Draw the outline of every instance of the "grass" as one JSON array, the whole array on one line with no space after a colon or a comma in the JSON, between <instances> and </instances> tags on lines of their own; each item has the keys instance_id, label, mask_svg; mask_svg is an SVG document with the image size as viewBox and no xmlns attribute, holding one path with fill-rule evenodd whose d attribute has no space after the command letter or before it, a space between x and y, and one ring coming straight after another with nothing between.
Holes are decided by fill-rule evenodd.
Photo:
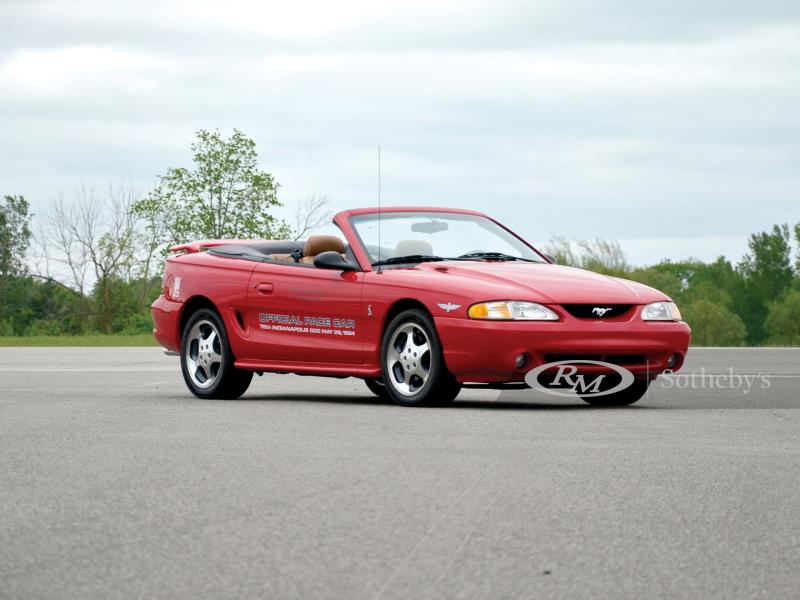
<instances>
[{"instance_id":1,"label":"grass","mask_svg":"<svg viewBox=\"0 0 800 600\"><path fill-rule=\"evenodd\" d=\"M8 336L0 336L0 347L119 347L158 346L151 333L134 335L106 335L100 334L76 336L30 336L26 337Z\"/></svg>"}]
</instances>

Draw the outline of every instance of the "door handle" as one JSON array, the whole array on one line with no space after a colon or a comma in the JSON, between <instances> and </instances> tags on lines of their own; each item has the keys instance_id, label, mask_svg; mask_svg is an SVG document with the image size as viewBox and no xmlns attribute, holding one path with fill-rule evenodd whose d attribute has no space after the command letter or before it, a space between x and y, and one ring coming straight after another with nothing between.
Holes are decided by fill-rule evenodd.
<instances>
[{"instance_id":1,"label":"door handle","mask_svg":"<svg viewBox=\"0 0 800 600\"><path fill-rule=\"evenodd\" d=\"M274 288L273 284L265 282L259 282L256 286L258 293L266 295L273 293Z\"/></svg>"}]
</instances>

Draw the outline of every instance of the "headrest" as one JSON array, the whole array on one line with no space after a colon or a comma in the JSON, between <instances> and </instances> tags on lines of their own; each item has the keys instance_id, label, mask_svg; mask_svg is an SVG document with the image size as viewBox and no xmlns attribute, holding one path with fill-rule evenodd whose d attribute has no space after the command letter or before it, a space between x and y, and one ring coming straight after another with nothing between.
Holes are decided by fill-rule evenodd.
<instances>
[{"instance_id":1,"label":"headrest","mask_svg":"<svg viewBox=\"0 0 800 600\"><path fill-rule=\"evenodd\" d=\"M395 250L395 256L424 255L432 255L433 251L432 246L429 242L421 240L402 240L397 243Z\"/></svg>"},{"instance_id":2,"label":"headrest","mask_svg":"<svg viewBox=\"0 0 800 600\"><path fill-rule=\"evenodd\" d=\"M332 235L317 235L309 237L306 241L303 252L304 256L315 256L323 252L330 251L334 251L341 254L344 253L344 244L342 240L336 236Z\"/></svg>"}]
</instances>

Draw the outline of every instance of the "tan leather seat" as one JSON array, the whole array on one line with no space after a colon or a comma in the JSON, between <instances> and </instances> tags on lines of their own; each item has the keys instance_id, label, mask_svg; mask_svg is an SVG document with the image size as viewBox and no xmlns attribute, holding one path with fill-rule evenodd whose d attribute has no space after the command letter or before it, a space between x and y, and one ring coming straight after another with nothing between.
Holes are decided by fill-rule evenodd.
<instances>
[{"instance_id":1,"label":"tan leather seat","mask_svg":"<svg viewBox=\"0 0 800 600\"><path fill-rule=\"evenodd\" d=\"M395 249L395 256L399 257L403 256L418 255L433 255L433 250L432 246L429 242L422 240L399 240Z\"/></svg>"},{"instance_id":2,"label":"tan leather seat","mask_svg":"<svg viewBox=\"0 0 800 600\"><path fill-rule=\"evenodd\" d=\"M303 252L304 256L300 261L305 264L313 264L315 256L323 252L334 251L344 255L345 249L344 244L342 240L336 236L332 235L317 235L309 237L306 241Z\"/></svg>"}]
</instances>

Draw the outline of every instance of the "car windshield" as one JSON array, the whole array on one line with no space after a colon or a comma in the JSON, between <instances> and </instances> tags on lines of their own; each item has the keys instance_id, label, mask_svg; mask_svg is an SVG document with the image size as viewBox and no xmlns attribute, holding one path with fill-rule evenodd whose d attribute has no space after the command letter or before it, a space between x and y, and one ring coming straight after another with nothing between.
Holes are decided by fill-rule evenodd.
<instances>
[{"instance_id":1,"label":"car windshield","mask_svg":"<svg viewBox=\"0 0 800 600\"><path fill-rule=\"evenodd\" d=\"M379 221L377 213L354 216L351 221L373 265L448 259L471 260L512 260L545 262L543 258L519 239L489 219L478 215L438 212L381 212L379 236Z\"/></svg>"}]
</instances>

